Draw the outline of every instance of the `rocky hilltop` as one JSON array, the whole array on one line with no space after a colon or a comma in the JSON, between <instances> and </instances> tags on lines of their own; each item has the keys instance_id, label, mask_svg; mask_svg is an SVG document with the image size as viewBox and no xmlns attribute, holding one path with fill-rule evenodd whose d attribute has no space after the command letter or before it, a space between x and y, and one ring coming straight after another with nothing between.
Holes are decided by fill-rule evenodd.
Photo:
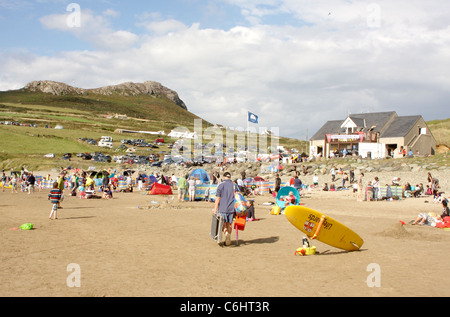
<instances>
[{"instance_id":1,"label":"rocky hilltop","mask_svg":"<svg viewBox=\"0 0 450 317\"><path fill-rule=\"evenodd\" d=\"M109 96L113 95L132 96L144 95L151 96L164 96L182 108L187 110L185 103L179 98L178 93L168 88L157 82L151 81L147 81L143 83L138 83L128 82L116 85L108 86L92 89L86 89L73 87L64 83L46 80L42 80L40 81L34 81L27 84L23 89L32 92L41 92L56 95L71 95L76 94L80 95L93 94L105 95Z\"/></svg>"}]
</instances>

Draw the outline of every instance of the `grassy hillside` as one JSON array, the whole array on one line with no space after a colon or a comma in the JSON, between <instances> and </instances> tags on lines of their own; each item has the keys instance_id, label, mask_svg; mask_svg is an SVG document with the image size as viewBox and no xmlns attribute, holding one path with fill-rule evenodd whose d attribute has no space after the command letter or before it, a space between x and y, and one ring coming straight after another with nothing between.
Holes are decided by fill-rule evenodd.
<instances>
[{"instance_id":1,"label":"grassy hillside","mask_svg":"<svg viewBox=\"0 0 450 317\"><path fill-rule=\"evenodd\" d=\"M114 147L120 147L120 139L131 138L141 138L150 143L159 136L144 134L115 134L116 129L125 129L139 131L165 131L167 135L171 130L177 127L186 127L189 131L194 132L194 120L200 118L175 104L164 96L149 96L145 95L129 96L114 95L110 96L95 94L73 95L64 95L60 96L36 92L28 92L23 90L0 92L0 121L9 121L30 124L37 124L38 128L21 126L0 125L0 167L7 169L15 169L25 166L31 169L44 169L60 166L66 166L71 163L60 160L63 153L100 152L116 155L121 154L112 150L95 146L79 141L79 138L92 138L98 141L102 135L112 136L115 140ZM288 148L296 148L304 152L307 147L307 142L292 139L280 138L278 143ZM163 151L170 151L166 145L158 149L138 148L137 154L146 155ZM127 115L127 120L106 117L115 114ZM44 159L43 154L54 153L58 159ZM204 129L212 125L204 120L202 124ZM65 128L61 130L53 129L57 125L61 125ZM86 168L91 162L81 162ZM212 140L202 140L205 144ZM53 128L45 128L46 125ZM169 138L168 142L174 141Z\"/></svg>"},{"instance_id":2,"label":"grassy hillside","mask_svg":"<svg viewBox=\"0 0 450 317\"><path fill-rule=\"evenodd\" d=\"M7 110L18 113L30 114L37 114L49 119L68 119L66 118L52 118L51 115L56 113L57 115L68 114L84 119L97 120L100 116L110 114L125 114L130 117L148 120L150 126L161 126L160 121L168 129L181 125L193 125L193 120L200 118L186 110L181 108L164 96L149 96L145 95L131 96L112 95L108 96L97 94L75 95L64 95L60 96L38 92L29 92L22 90L0 92L0 110ZM73 121L76 119L71 119L68 121Z\"/></svg>"},{"instance_id":3,"label":"grassy hillside","mask_svg":"<svg viewBox=\"0 0 450 317\"><path fill-rule=\"evenodd\" d=\"M450 147L450 118L442 120L436 120L427 122L428 125L432 133L435 138L438 145L445 145L449 147Z\"/></svg>"}]
</instances>

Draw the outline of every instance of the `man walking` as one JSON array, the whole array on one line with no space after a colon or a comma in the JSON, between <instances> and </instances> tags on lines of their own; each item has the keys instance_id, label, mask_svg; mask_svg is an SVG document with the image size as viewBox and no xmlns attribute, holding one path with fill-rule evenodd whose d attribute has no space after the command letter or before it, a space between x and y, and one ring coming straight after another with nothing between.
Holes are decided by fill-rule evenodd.
<instances>
[{"instance_id":1,"label":"man walking","mask_svg":"<svg viewBox=\"0 0 450 317\"><path fill-rule=\"evenodd\" d=\"M223 217L224 221L223 230L225 237L225 245L229 246L231 243L232 223L233 221L235 208L234 207L234 184L231 180L231 175L228 171L223 174L224 179L223 182L218 185L216 192L216 198L215 203L214 214L218 213Z\"/></svg>"}]
</instances>

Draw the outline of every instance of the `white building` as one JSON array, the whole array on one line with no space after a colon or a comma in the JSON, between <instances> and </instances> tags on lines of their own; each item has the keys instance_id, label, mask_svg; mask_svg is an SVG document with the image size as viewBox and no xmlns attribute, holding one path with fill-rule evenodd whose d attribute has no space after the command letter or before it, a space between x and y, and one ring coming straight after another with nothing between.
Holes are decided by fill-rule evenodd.
<instances>
[{"instance_id":1,"label":"white building","mask_svg":"<svg viewBox=\"0 0 450 317\"><path fill-rule=\"evenodd\" d=\"M341 156L344 151L350 154L354 153L362 156L360 157L381 158L389 155L395 157L404 156L401 154L404 149L407 155L410 150L413 154L430 155L435 155L436 141L426 123L420 115L410 116L398 116L396 112L365 113L349 115L345 120L335 120L326 122L314 135L310 140L310 156L332 157L335 155Z\"/></svg>"}]
</instances>

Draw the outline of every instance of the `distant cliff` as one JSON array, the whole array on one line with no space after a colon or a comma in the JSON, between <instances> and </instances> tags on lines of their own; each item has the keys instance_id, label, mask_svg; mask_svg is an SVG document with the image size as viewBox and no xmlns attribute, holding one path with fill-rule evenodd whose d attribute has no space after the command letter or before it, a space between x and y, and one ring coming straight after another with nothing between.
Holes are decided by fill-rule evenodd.
<instances>
[{"instance_id":1,"label":"distant cliff","mask_svg":"<svg viewBox=\"0 0 450 317\"><path fill-rule=\"evenodd\" d=\"M157 82L151 81L147 81L143 83L138 83L128 82L120 84L93 89L84 89L70 86L64 83L45 80L40 81L34 81L27 84L23 89L27 91L34 92L41 91L39 92L48 93L54 95L67 95L76 94L80 95L93 94L107 95L109 96L113 95L132 96L144 95L153 96L164 96L166 97L180 107L187 110L185 103L179 98L178 93L168 88Z\"/></svg>"}]
</instances>

